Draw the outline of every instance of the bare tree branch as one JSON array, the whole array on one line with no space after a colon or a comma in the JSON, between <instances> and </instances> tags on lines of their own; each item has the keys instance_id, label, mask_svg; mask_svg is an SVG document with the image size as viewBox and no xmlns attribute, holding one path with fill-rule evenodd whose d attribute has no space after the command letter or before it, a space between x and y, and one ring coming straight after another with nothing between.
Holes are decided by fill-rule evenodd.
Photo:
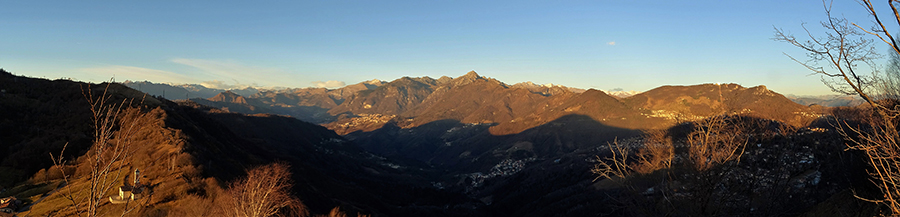
<instances>
[{"instance_id":1,"label":"bare tree branch","mask_svg":"<svg viewBox=\"0 0 900 217\"><path fill-rule=\"evenodd\" d=\"M848 22L845 18L838 18L831 15L830 1L823 1L827 21L822 23L827 30L821 39L812 34L804 27L813 42L801 43L792 36L784 34L782 30L776 28L774 40L787 42L806 51L810 61L804 63L790 57L817 74L823 75L823 83L836 92L861 96L871 107L871 113L861 120L867 126L852 126L843 121L834 122L849 145L849 149L859 150L866 154L870 167L869 176L882 193L882 199L869 199L858 196L861 200L883 204L890 208L891 214L896 215L900 214L900 147L900 135L896 126L900 99L900 58L900 46L878 15L876 7L870 0L859 0L860 5L864 7L874 21L875 26L868 30L857 24ZM882 57L875 51L874 40L864 38L864 36L874 37L891 46L890 56L892 60L884 74L880 73L879 66L874 62ZM900 13L895 5L899 0L888 0L887 4L891 9L898 25L900 25ZM824 64L837 72L826 72L820 64L821 60L828 60ZM864 63L870 71L865 73L866 68L860 68L859 62Z\"/></svg>"}]
</instances>

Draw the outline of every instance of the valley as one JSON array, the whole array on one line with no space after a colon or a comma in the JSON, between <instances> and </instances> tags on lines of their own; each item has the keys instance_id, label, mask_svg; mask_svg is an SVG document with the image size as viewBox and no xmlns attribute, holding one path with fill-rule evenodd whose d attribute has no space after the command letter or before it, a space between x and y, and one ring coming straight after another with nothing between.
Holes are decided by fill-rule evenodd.
<instances>
[{"instance_id":1,"label":"valley","mask_svg":"<svg viewBox=\"0 0 900 217\"><path fill-rule=\"evenodd\" d=\"M293 191L312 215L325 214L335 206L347 212L378 216L542 216L641 215L651 213L675 213L679 215L809 215L831 209L859 212L869 205L854 200L851 189L866 193L863 163L856 153L844 151L842 140L828 121L836 117L819 109L800 105L763 86L746 88L735 84L705 84L690 86L665 86L629 96L611 96L603 91L524 83L511 85L471 72L455 78L402 78L388 82L373 80L336 89L315 88L262 90L246 97L227 90L211 97L172 101L154 93L142 93L129 83L90 84L63 80L47 80L18 76L5 71L0 75L2 85L0 130L5 132L2 145L3 195L15 196L33 205L19 215L74 215L66 203L63 185L82 186L92 153L90 117L83 92L106 93L113 101L130 100L129 111L143 115L133 140L130 160L119 161L123 171L139 168L152 189L152 195L130 215L212 216L230 184L253 166L282 162L291 166ZM733 135L741 138L740 157L699 170L690 169L689 141L705 120L720 120L738 130ZM629 161L634 174L627 179L603 177L594 172L599 164L621 153L613 147L624 147L643 157L658 159L658 154L642 154L657 142L671 145L668 167L651 168L642 160ZM66 163L57 166L46 153L61 153ZM102 204L101 212L119 213L117 205ZM851 202L837 208L827 204ZM72 175L67 183L59 178Z\"/></svg>"}]
</instances>

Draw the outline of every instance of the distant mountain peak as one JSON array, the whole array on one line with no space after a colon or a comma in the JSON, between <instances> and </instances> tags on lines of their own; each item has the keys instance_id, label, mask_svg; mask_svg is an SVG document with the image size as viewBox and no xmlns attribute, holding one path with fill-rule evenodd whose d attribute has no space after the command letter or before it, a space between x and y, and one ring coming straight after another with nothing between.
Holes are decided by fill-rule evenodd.
<instances>
[{"instance_id":1,"label":"distant mountain peak","mask_svg":"<svg viewBox=\"0 0 900 217\"><path fill-rule=\"evenodd\" d=\"M229 99L233 99L239 97L240 97L240 95L233 92L229 90L227 90L223 92L212 98L221 98L223 97Z\"/></svg>"},{"instance_id":2,"label":"distant mountain peak","mask_svg":"<svg viewBox=\"0 0 900 217\"><path fill-rule=\"evenodd\" d=\"M620 98L626 98L641 93L641 92L633 90L628 91L620 90L600 90L603 92L607 94L608 95Z\"/></svg>"},{"instance_id":3,"label":"distant mountain peak","mask_svg":"<svg viewBox=\"0 0 900 217\"><path fill-rule=\"evenodd\" d=\"M226 102L242 104L247 104L247 102L245 98L229 90L224 91L226 92L222 92L215 96L207 99L207 100L217 102Z\"/></svg>"},{"instance_id":4,"label":"distant mountain peak","mask_svg":"<svg viewBox=\"0 0 900 217\"><path fill-rule=\"evenodd\" d=\"M460 86L468 84L474 82L474 81L480 79L484 79L474 71L469 71L469 72L462 76L452 79L451 82L454 86Z\"/></svg>"},{"instance_id":5,"label":"distant mountain peak","mask_svg":"<svg viewBox=\"0 0 900 217\"><path fill-rule=\"evenodd\" d=\"M452 78L447 76L441 76L440 78L435 81L439 84L444 84L448 83L452 81Z\"/></svg>"},{"instance_id":6,"label":"distant mountain peak","mask_svg":"<svg viewBox=\"0 0 900 217\"><path fill-rule=\"evenodd\" d=\"M374 85L381 85L385 82L377 79L371 79L373 80L366 81L363 83Z\"/></svg>"}]
</instances>

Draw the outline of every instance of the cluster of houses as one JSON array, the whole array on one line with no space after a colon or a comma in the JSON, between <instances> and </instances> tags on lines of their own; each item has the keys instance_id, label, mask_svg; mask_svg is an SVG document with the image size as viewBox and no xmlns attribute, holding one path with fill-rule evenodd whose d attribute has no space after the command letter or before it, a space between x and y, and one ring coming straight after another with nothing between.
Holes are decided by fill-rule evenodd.
<instances>
[{"instance_id":1,"label":"cluster of houses","mask_svg":"<svg viewBox=\"0 0 900 217\"><path fill-rule=\"evenodd\" d=\"M478 187L487 179L499 176L508 176L517 173L523 169L526 163L536 160L536 158L532 157L528 158L519 160L507 159L502 161L496 165L492 168L490 173L486 174L479 172L468 174L468 176L472 181L471 183L472 187Z\"/></svg>"},{"instance_id":2,"label":"cluster of houses","mask_svg":"<svg viewBox=\"0 0 900 217\"><path fill-rule=\"evenodd\" d=\"M23 202L19 200L18 201L16 197L8 197L0 199L0 217L15 216L16 211L21 207L22 203Z\"/></svg>"}]
</instances>

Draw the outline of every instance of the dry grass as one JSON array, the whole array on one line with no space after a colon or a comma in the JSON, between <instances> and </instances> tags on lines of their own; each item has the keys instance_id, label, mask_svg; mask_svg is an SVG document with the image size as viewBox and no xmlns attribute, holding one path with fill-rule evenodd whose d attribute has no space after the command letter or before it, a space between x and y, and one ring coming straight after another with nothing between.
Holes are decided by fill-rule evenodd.
<instances>
[{"instance_id":1,"label":"dry grass","mask_svg":"<svg viewBox=\"0 0 900 217\"><path fill-rule=\"evenodd\" d=\"M123 96L102 94L99 98L91 102L97 128L94 144L87 153L75 160L54 159L56 166L39 171L29 181L33 183L58 182L67 183L64 187L52 192L46 189L41 190L50 195L41 200L37 197L33 199L34 204L26 215L45 216L104 216L113 215L136 216L196 216L197 213L184 208L197 209L204 204L212 204L213 199L222 189L214 178L200 178L202 169L195 166L194 160L185 150L185 135L178 130L165 127L166 111L158 107L154 109L132 107L132 101ZM147 186L145 197L124 205L109 203L108 197L118 193L117 186L126 181L130 183L131 179L127 178L136 168L141 170L141 182ZM109 88L98 91L117 92ZM122 100L121 103L111 103L112 100ZM89 100L91 94L85 92Z\"/></svg>"},{"instance_id":2,"label":"dry grass","mask_svg":"<svg viewBox=\"0 0 900 217\"><path fill-rule=\"evenodd\" d=\"M82 93L90 105L90 111L92 115L92 125L94 129L94 140L90 151L80 160L87 161L79 165L76 174L81 174L80 170L87 174L86 182L88 185L73 189L72 184L67 184L64 188L63 197L68 200L72 211L78 216L98 216L103 214L99 211L100 206L107 202L107 195L115 188L120 177L130 173L129 171L122 171L127 159L134 154L135 148L132 143L133 137L146 119L145 113L139 109L130 107L134 103L133 99L124 99L119 103L112 101L111 88L111 83L108 83L99 96L95 96L94 91L89 88L85 88ZM68 175L63 168L64 162L62 158L65 146L61 153L55 157L51 154L54 163L59 170L65 183L70 183ZM122 215L130 211L126 209Z\"/></svg>"}]
</instances>

